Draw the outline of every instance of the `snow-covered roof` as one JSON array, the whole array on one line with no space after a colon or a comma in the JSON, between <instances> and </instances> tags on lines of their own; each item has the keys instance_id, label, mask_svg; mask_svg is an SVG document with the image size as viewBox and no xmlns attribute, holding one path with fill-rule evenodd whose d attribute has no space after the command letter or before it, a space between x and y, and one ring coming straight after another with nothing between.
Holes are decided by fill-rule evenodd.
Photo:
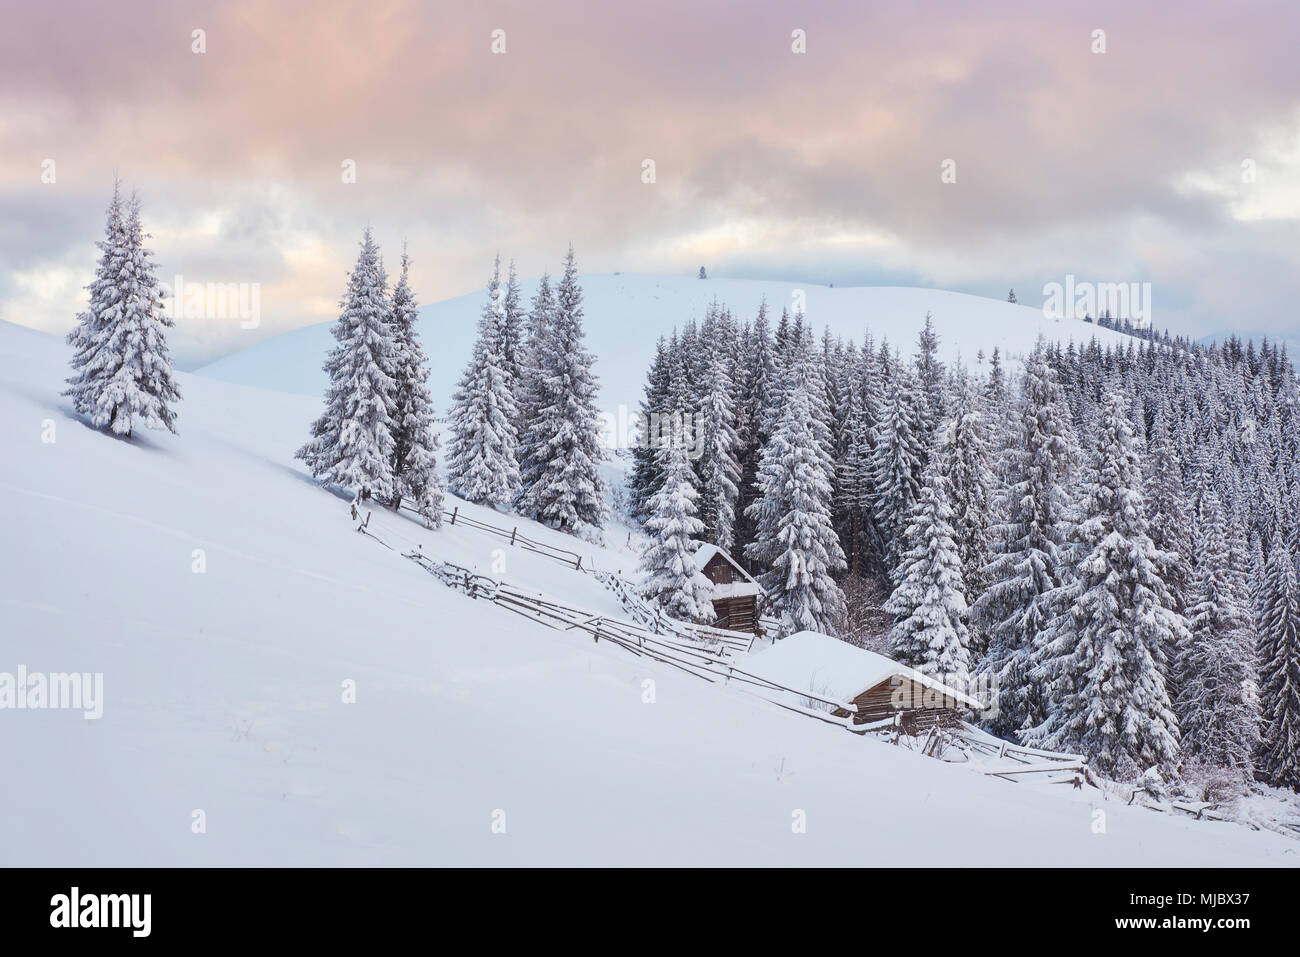
<instances>
[{"instance_id":1,"label":"snow-covered roof","mask_svg":"<svg viewBox=\"0 0 1300 957\"><path fill-rule=\"evenodd\" d=\"M701 543L694 554L695 561L698 568L703 570L715 556L723 551L713 544L705 543Z\"/></svg>"},{"instance_id":2,"label":"snow-covered roof","mask_svg":"<svg viewBox=\"0 0 1300 957\"><path fill-rule=\"evenodd\" d=\"M752 581L741 581L728 583L711 583L709 584L712 599L721 599L756 596L763 594L761 587Z\"/></svg>"},{"instance_id":3,"label":"snow-covered roof","mask_svg":"<svg viewBox=\"0 0 1300 957\"><path fill-rule=\"evenodd\" d=\"M710 543L704 543L699 546L694 555L697 568L702 572L713 559L719 555L741 575L750 588L741 583L732 583L731 585L711 584L714 597L739 597L753 595L767 595L762 588L726 551Z\"/></svg>"},{"instance_id":4,"label":"snow-covered roof","mask_svg":"<svg viewBox=\"0 0 1300 957\"><path fill-rule=\"evenodd\" d=\"M854 646L833 637L810 631L802 631L776 641L772 645L737 662L738 668L794 690L808 690L823 696L847 702L896 675L936 691L948 699L975 708L983 708L977 700L930 677L881 655Z\"/></svg>"}]
</instances>

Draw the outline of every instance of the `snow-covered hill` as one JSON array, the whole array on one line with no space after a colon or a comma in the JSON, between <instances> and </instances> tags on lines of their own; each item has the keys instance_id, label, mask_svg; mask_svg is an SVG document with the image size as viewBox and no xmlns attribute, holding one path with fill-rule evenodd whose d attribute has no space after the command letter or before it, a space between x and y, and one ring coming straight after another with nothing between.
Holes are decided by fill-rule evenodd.
<instances>
[{"instance_id":1,"label":"snow-covered hill","mask_svg":"<svg viewBox=\"0 0 1300 957\"><path fill-rule=\"evenodd\" d=\"M206 864L916 864L918 851L932 864L1292 865L1300 861L1300 843L1269 832L1172 817L1054 785L1012 784L867 740L651 663L579 633L553 631L445 588L416 566L353 531L344 501L315 487L292 459L319 401L181 374L180 436L141 434L128 443L91 430L73 418L60 392L68 349L54 338L0 322L0 485L6 506L0 549L0 672L102 672L103 717L87 721L79 710L0 710L0 750L7 772L0 794L0 864L87 865ZM424 533L413 523L402 532L422 542L425 551L611 615L618 609L591 578L457 527ZM611 530L609 547L582 544L520 521L531 536L576 548L605 569L630 567L625 529ZM355 681L356 703L344 703L342 688ZM515 523L461 504L464 513Z\"/></svg>"},{"instance_id":2,"label":"snow-covered hill","mask_svg":"<svg viewBox=\"0 0 1300 957\"><path fill-rule=\"evenodd\" d=\"M583 275L587 343L597 357L596 370L602 384L601 407L612 411L623 405L636 409L657 338L692 318L701 319L713 298L728 305L741 320L751 319L766 296L773 324L785 305L793 310L800 293L806 315L819 335L824 325L835 333L860 342L866 329L910 355L927 312L932 312L944 355L950 359L959 354L972 364L981 348L988 355L997 346L1008 359L1027 353L1040 334L1052 340L1086 342L1095 335L1101 343L1132 341L1119 333L1075 320L1045 320L1041 309L940 290L905 287L831 287L773 281L687 278L661 275ZM320 364L334 344L327 323L306 327L259 343L198 369L198 374L224 381L300 394L321 395L326 381ZM430 357L430 380L439 410L445 408L469 353L486 292L478 292L426 306L421 311L420 331ZM531 302L537 281L521 282L524 303Z\"/></svg>"}]
</instances>

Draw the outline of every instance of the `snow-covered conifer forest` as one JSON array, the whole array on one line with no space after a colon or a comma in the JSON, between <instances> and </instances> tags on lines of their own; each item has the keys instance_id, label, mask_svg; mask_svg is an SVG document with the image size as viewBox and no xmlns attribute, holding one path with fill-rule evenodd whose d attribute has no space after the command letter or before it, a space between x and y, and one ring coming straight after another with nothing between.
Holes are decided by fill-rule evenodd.
<instances>
[{"instance_id":1,"label":"snow-covered conifer forest","mask_svg":"<svg viewBox=\"0 0 1300 957\"><path fill-rule=\"evenodd\" d=\"M763 580L784 633L809 628L885 652L901 662L959 683L983 673L996 684L999 708L988 726L1009 739L1084 755L1105 774L1131 780L1155 765L1168 774L1213 770L1296 790L1298 688L1294 579L1300 564L1300 413L1296 373L1284 347L1233 339L1207 348L1165 335L1130 335L1118 342L1039 342L1011 367L995 348L968 363L940 361L930 320L912 341L893 342L864 325L857 338L820 335L803 315L783 310L772 331L766 305L748 318L714 302L699 320L687 318L660 342L646 377L644 407L667 415L704 410L706 427L726 407L728 470L697 458L691 497L661 491L682 484L661 453L638 449L628 481L632 513L662 525L664 509L697 515L690 498L722 503L703 513L698 539L729 549ZM854 627L853 602L878 603L894 622L886 631ZM749 524L718 521L742 503ZM730 475L754 475L746 495Z\"/></svg>"}]
</instances>

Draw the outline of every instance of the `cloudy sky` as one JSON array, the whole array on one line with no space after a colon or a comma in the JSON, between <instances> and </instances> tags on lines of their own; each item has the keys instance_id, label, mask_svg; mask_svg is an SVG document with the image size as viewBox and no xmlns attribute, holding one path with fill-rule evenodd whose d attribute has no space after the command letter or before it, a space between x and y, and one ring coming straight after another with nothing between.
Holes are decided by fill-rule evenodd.
<instances>
[{"instance_id":1,"label":"cloudy sky","mask_svg":"<svg viewBox=\"0 0 1300 957\"><path fill-rule=\"evenodd\" d=\"M71 325L89 281L115 172L140 195L163 278L259 285L262 325L244 330L237 319L184 320L173 338L178 360L189 365L298 325L332 319L361 228L371 223L392 262L407 239L418 297L426 303L481 288L495 250L516 258L523 277L554 269L570 241L584 270L695 274L857 284L928 285L1037 303L1049 281L1151 282L1155 325L1196 336L1228 329L1299 337L1300 251L1300 4L1276 3L808 2L462 2L225 0L218 2L7 0L0 11L0 318L61 332ZM793 52L792 31L804 30L806 53ZM344 161L355 161L356 182L343 182ZM643 182L644 160L654 160L654 183ZM495 30L504 31L505 53L493 52Z\"/></svg>"}]
</instances>

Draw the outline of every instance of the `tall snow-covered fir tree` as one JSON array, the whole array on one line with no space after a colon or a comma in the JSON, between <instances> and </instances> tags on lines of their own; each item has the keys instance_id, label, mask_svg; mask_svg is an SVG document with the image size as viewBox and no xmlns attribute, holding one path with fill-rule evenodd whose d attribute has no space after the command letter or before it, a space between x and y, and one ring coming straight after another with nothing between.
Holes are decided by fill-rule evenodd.
<instances>
[{"instance_id":1,"label":"tall snow-covered fir tree","mask_svg":"<svg viewBox=\"0 0 1300 957\"><path fill-rule=\"evenodd\" d=\"M645 575L642 585L642 594L656 602L671 617L686 621L707 622L713 619L709 581L699 572L694 558L704 526L697 516L698 491L694 488L692 470L683 444L674 437L657 449L663 474L661 485L650 497L646 527L651 537L651 544L642 555L641 568Z\"/></svg>"},{"instance_id":2,"label":"tall snow-covered fir tree","mask_svg":"<svg viewBox=\"0 0 1300 957\"><path fill-rule=\"evenodd\" d=\"M1044 722L1025 736L1029 740L1057 750L1079 750L1101 774L1131 776L1153 766L1172 771L1179 757L1179 728L1166 688L1162 649L1188 641L1186 622L1175 610L1172 594L1161 577L1162 557L1148 535L1142 489L1141 457L1123 396L1109 391L1104 396L1085 488L1087 499L1079 535L1082 556L1068 590L1069 602L1037 659L1033 676L1044 682L1054 707Z\"/></svg>"},{"instance_id":3,"label":"tall snow-covered fir tree","mask_svg":"<svg viewBox=\"0 0 1300 957\"><path fill-rule=\"evenodd\" d=\"M757 476L763 448L770 436L766 426L773 421L778 371L767 315L767 304L764 298L743 345L743 356L747 368L741 399L741 417L746 424L745 432L741 435L738 456L741 472L737 505L736 555L742 559L756 535L756 526L748 510L757 497Z\"/></svg>"},{"instance_id":4,"label":"tall snow-covered fir tree","mask_svg":"<svg viewBox=\"0 0 1300 957\"><path fill-rule=\"evenodd\" d=\"M969 600L974 601L983 590L984 569L990 558L988 535L990 520L990 498L993 486L988 420L980 398L963 372L955 382L949 415L941 421L935 435L935 448L932 454L947 482L953 514L953 535L961 562L963 583Z\"/></svg>"},{"instance_id":5,"label":"tall snow-covered fir tree","mask_svg":"<svg viewBox=\"0 0 1300 957\"><path fill-rule=\"evenodd\" d=\"M922 329L918 336L918 349L914 359L918 397L917 407L919 427L918 432L924 454L928 454L933 434L944 414L944 396L943 389L944 365L938 358L939 339L934 329L932 315L927 312Z\"/></svg>"},{"instance_id":6,"label":"tall snow-covered fir tree","mask_svg":"<svg viewBox=\"0 0 1300 957\"><path fill-rule=\"evenodd\" d=\"M409 259L404 245L399 280L393 291L391 304L394 342L393 449L392 467L394 503L399 505L402 498L408 499L430 528L441 525L444 492L442 479L437 468L437 453L439 445L434 418L434 409L427 383L427 360L415 324L418 317L418 305L409 284Z\"/></svg>"},{"instance_id":7,"label":"tall snow-covered fir tree","mask_svg":"<svg viewBox=\"0 0 1300 957\"><path fill-rule=\"evenodd\" d=\"M574 254L570 246L549 319L540 328L534 342L533 371L529 391L535 417L525 422L523 487L518 506L523 513L567 532L602 528L605 519L604 484L598 470L604 454L601 447L599 414L595 404L597 381L592 369L594 358L584 345L582 297Z\"/></svg>"},{"instance_id":8,"label":"tall snow-covered fir tree","mask_svg":"<svg viewBox=\"0 0 1300 957\"><path fill-rule=\"evenodd\" d=\"M973 606L974 615L988 638L988 649L980 668L996 680L998 712L989 722L996 732L1009 735L1039 723L1047 717L1040 687L1028 677L1036 641L1047 633L1056 613L1057 592L1066 578L1068 559L1063 550L1070 526L1067 480L1073 454L1066 402L1040 344L1026 361L1019 400L1017 427L1007 440L999 470L1005 484L997 495L1000 520L992 526L990 546L993 556L983 572L987 586Z\"/></svg>"},{"instance_id":9,"label":"tall snow-covered fir tree","mask_svg":"<svg viewBox=\"0 0 1300 957\"><path fill-rule=\"evenodd\" d=\"M522 307L520 286L517 277L515 263L510 260L502 304L504 313L502 339L503 365L513 389L518 390L524 376L524 354L526 347L526 337L527 315ZM515 395L516 405L520 405L520 397Z\"/></svg>"},{"instance_id":10,"label":"tall snow-covered fir tree","mask_svg":"<svg viewBox=\"0 0 1300 957\"><path fill-rule=\"evenodd\" d=\"M516 427L519 411L516 405L506 349L508 339L507 290L500 285L498 256L489 285L471 358L461 378L451 406L448 475L450 487L468 501L494 507L512 502L520 491L521 483L517 454L518 438Z\"/></svg>"},{"instance_id":11,"label":"tall snow-covered fir tree","mask_svg":"<svg viewBox=\"0 0 1300 957\"><path fill-rule=\"evenodd\" d=\"M701 485L701 500L700 517L704 524L704 538L727 551L733 549L740 468L737 458L738 439L735 428L734 388L729 367L729 357L721 350L716 350L709 366L703 409L703 444L699 470Z\"/></svg>"},{"instance_id":12,"label":"tall snow-covered fir tree","mask_svg":"<svg viewBox=\"0 0 1300 957\"><path fill-rule=\"evenodd\" d=\"M1250 775L1259 738L1258 685L1250 617L1246 609L1244 576L1233 565L1228 543L1223 510L1206 470L1201 472L1195 526L1197 546L1197 569L1191 593L1194 601L1188 609L1189 640L1178 647L1175 711L1178 718L1184 749L1211 764Z\"/></svg>"},{"instance_id":13,"label":"tall snow-covered fir tree","mask_svg":"<svg viewBox=\"0 0 1300 957\"><path fill-rule=\"evenodd\" d=\"M963 691L971 673L970 638L967 623L968 612L959 551L955 539L948 481L934 462L927 469L904 536L902 562L897 584L884 608L897 619L891 635L896 659L924 673L937 676Z\"/></svg>"},{"instance_id":14,"label":"tall snow-covered fir tree","mask_svg":"<svg viewBox=\"0 0 1300 957\"><path fill-rule=\"evenodd\" d=\"M393 324L378 247L368 226L364 232L359 255L341 303L342 312L331 331L337 344L323 365L330 379L325 396L325 410L312 427L312 439L296 453L320 482L354 490L362 498L390 499L394 492L392 465L394 448L393 431L395 353Z\"/></svg>"},{"instance_id":15,"label":"tall snow-covered fir tree","mask_svg":"<svg viewBox=\"0 0 1300 957\"><path fill-rule=\"evenodd\" d=\"M1151 537L1158 549L1167 554L1167 564L1163 571L1163 576L1174 596L1177 610L1185 613L1193 599L1190 594L1194 586L1191 562L1193 553L1190 520L1191 516L1182 465L1178 458L1169 425L1173 410L1167 407L1157 411L1147 459L1148 517Z\"/></svg>"},{"instance_id":16,"label":"tall snow-covered fir tree","mask_svg":"<svg viewBox=\"0 0 1300 957\"><path fill-rule=\"evenodd\" d=\"M765 406L755 431L762 439L753 480L749 484L752 496L742 515L748 540L743 546L745 559L759 568L759 576L770 582L774 574L770 569L779 551L777 539L777 522L781 515L779 502L765 493L771 483L763 480L763 468L786 406L784 383L787 373L787 369L796 359L795 355L778 351L783 343L786 350L790 349L792 341L789 330L788 315L783 311L779 336L773 348L773 377L769 394L771 405Z\"/></svg>"},{"instance_id":17,"label":"tall snow-covered fir tree","mask_svg":"<svg viewBox=\"0 0 1300 957\"><path fill-rule=\"evenodd\" d=\"M746 549L749 556L769 567L762 579L786 633L804 630L835 634L844 613L844 595L833 576L847 566L831 517L831 489L823 450L814 430L809 377L791 376L783 396L784 408L773 433L763 452L758 479L760 498L749 507L758 525L757 539Z\"/></svg>"},{"instance_id":18,"label":"tall snow-covered fir tree","mask_svg":"<svg viewBox=\"0 0 1300 957\"><path fill-rule=\"evenodd\" d=\"M632 449L633 466L628 475L629 511L635 517L643 519L649 515L649 499L658 488L662 479L662 472L658 456L659 447L657 434L661 421L668 415L669 387L671 372L671 361L666 340L661 335L657 343L655 357L649 370L641 404L637 430L637 440Z\"/></svg>"},{"instance_id":19,"label":"tall snow-covered fir tree","mask_svg":"<svg viewBox=\"0 0 1300 957\"><path fill-rule=\"evenodd\" d=\"M541 404L546 397L540 383L542 373L539 358L543 351L542 342L552 334L554 307L554 297L549 275L544 272L541 276L526 319L524 343L520 360L521 376L515 391L516 403L520 410L519 445L518 454L521 476L529 470L531 463L527 424L538 420L541 416Z\"/></svg>"},{"instance_id":20,"label":"tall snow-covered fir tree","mask_svg":"<svg viewBox=\"0 0 1300 957\"><path fill-rule=\"evenodd\" d=\"M873 511L877 526L884 540L884 563L891 576L896 576L903 547L903 538L911 513L911 509L919 494L921 476L928 455L923 438L926 428L923 409L926 400L917 390L915 379L906 367L900 366L895 370L881 418L876 430L876 443L872 457L872 477L875 486Z\"/></svg>"},{"instance_id":21,"label":"tall snow-covered fir tree","mask_svg":"<svg viewBox=\"0 0 1300 957\"><path fill-rule=\"evenodd\" d=\"M140 217L140 202L134 195L124 203L115 182L113 198L108 209L105 239L97 244L101 252L95 279L89 284L90 303L67 338L75 351L70 363L75 371L64 394L71 397L76 412L88 416L95 427L108 426L113 433L130 437L137 416L148 428L175 431L175 411L168 405L181 399L175 380L164 330L175 325L165 310Z\"/></svg>"},{"instance_id":22,"label":"tall snow-covered fir tree","mask_svg":"<svg viewBox=\"0 0 1300 957\"><path fill-rule=\"evenodd\" d=\"M1267 562L1261 592L1261 606L1258 627L1258 657L1260 665L1260 701L1263 713L1263 738L1258 761L1259 777L1271 784L1300 791L1300 591L1295 560L1284 543L1278 542Z\"/></svg>"}]
</instances>

